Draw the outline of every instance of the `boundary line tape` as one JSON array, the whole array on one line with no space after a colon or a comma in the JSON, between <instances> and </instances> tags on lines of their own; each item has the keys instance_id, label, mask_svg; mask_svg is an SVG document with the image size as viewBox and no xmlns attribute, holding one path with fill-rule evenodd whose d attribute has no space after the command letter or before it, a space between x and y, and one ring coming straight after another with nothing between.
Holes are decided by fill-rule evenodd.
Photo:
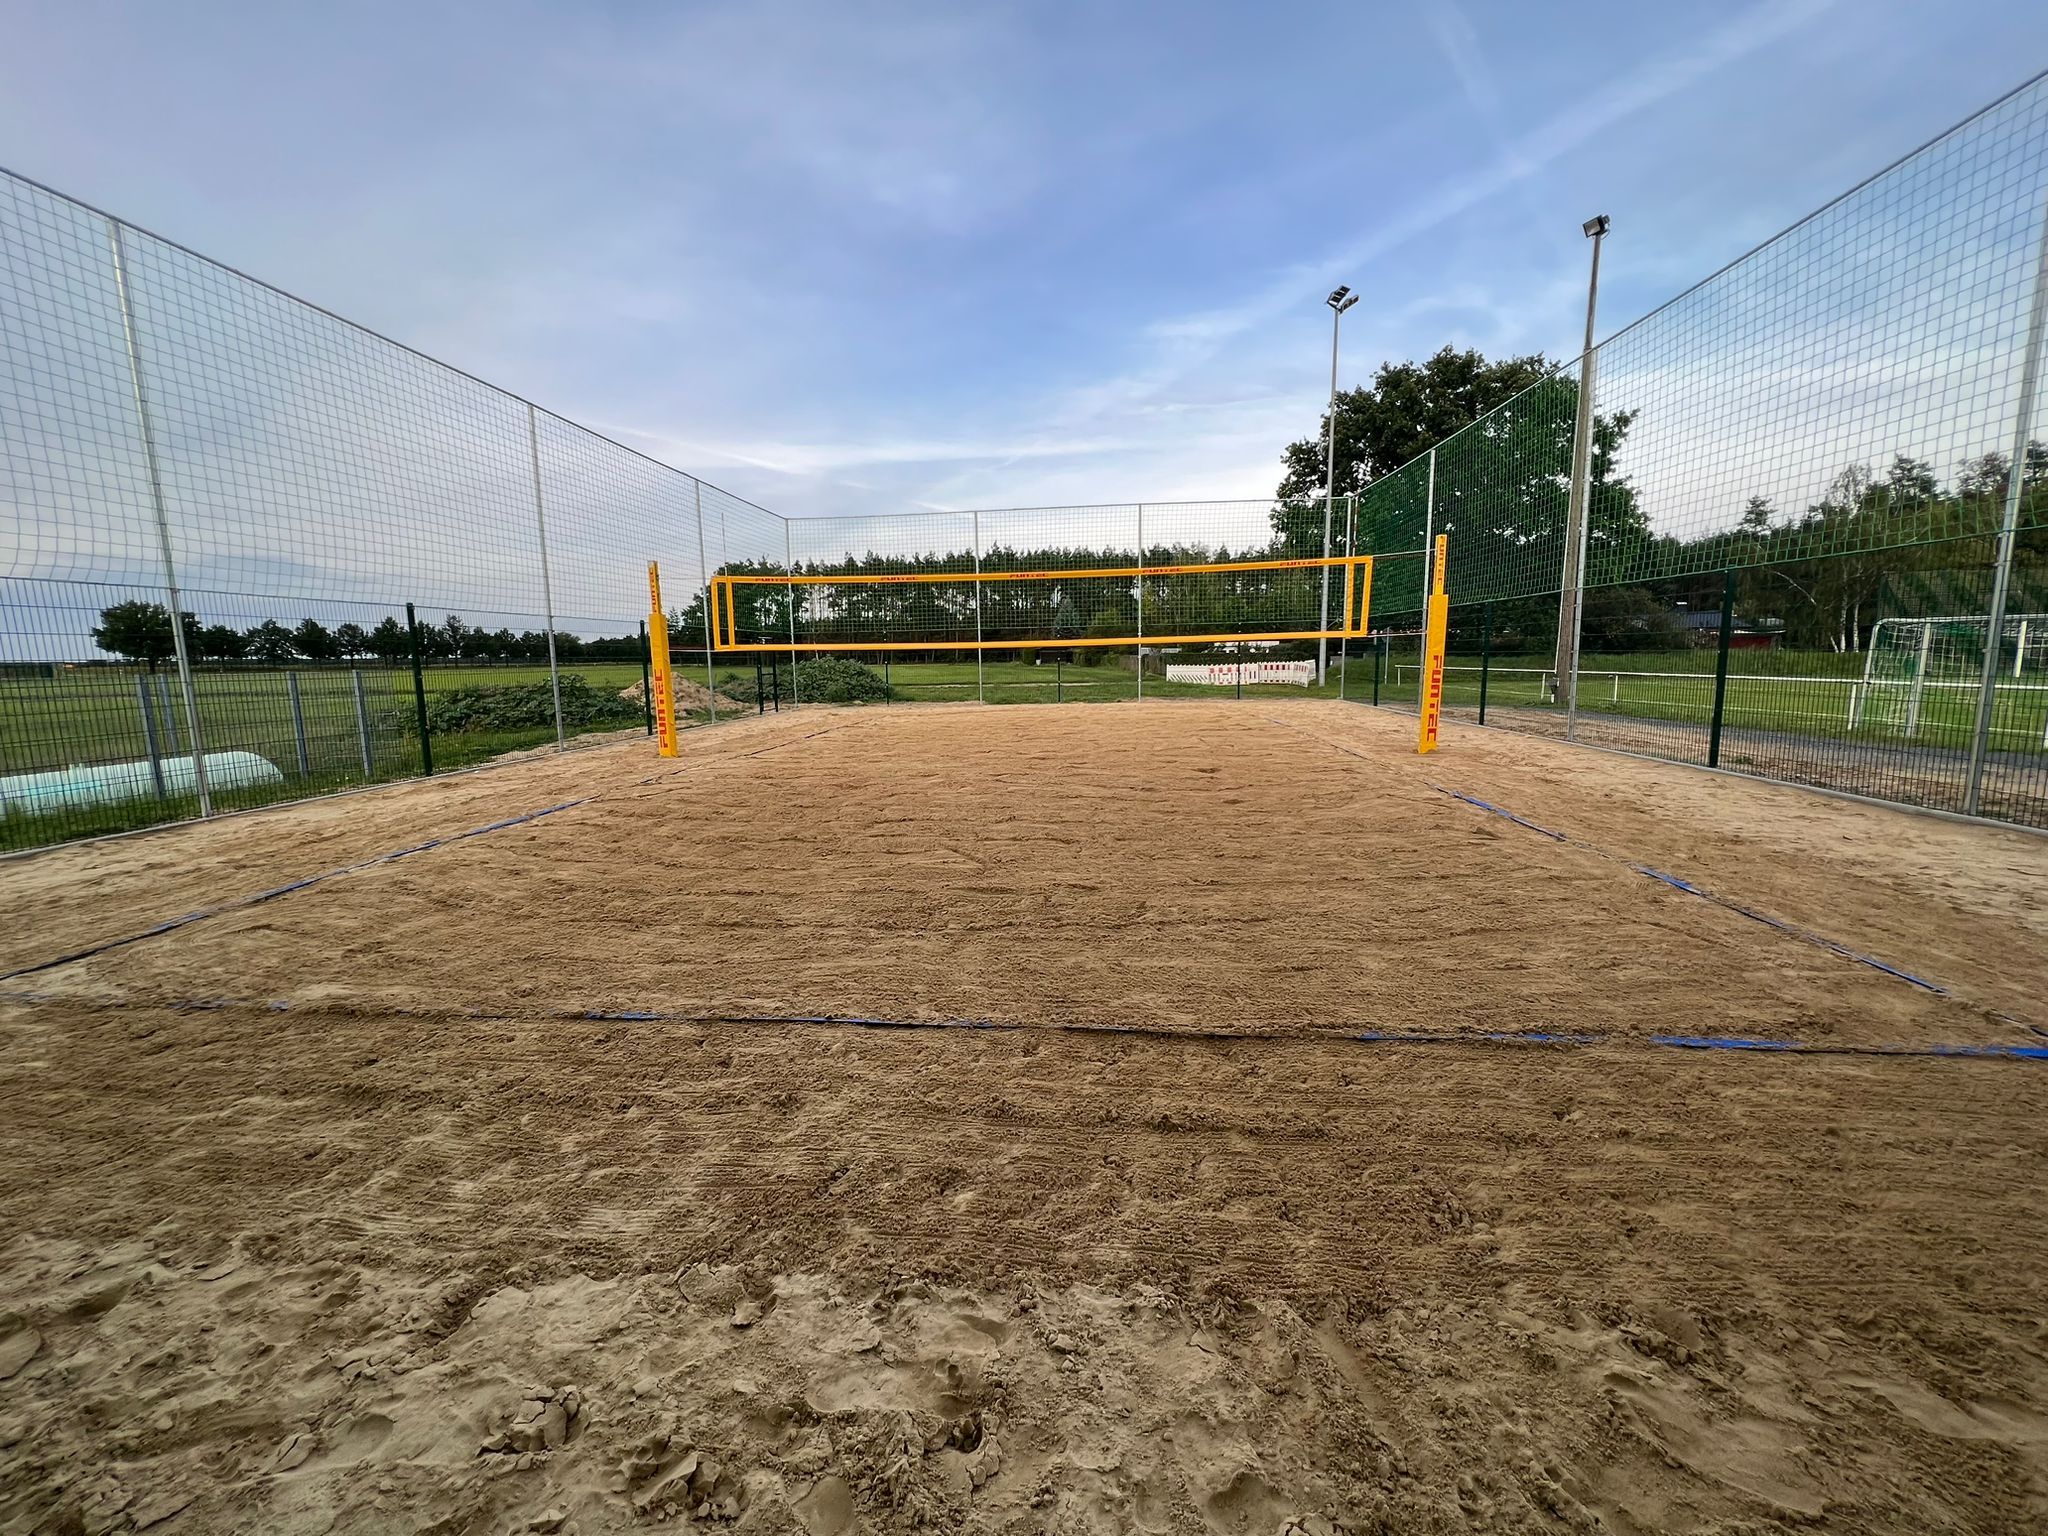
<instances>
[{"instance_id":1,"label":"boundary line tape","mask_svg":"<svg viewBox=\"0 0 2048 1536\"><path fill-rule=\"evenodd\" d=\"M1436 782L1424 780L1430 789L1506 820L1556 842L1591 853L1665 885L1834 953L1840 957L1876 970L1936 996L1953 999L1955 994L1947 986L1920 976L1816 932L1775 917L1749 905L1718 894L1681 877L1613 853L1594 844L1540 824L1496 804ZM1275 717L1266 717L1269 722L1307 736L1343 754L1374 763L1370 756ZM2001 1020L2039 1034L2040 1028L2008 1015L1996 1014Z\"/></svg>"},{"instance_id":2,"label":"boundary line tape","mask_svg":"<svg viewBox=\"0 0 2048 1536\"><path fill-rule=\"evenodd\" d=\"M169 933L210 918L251 907L330 880L509 827L529 823L558 812L604 800L606 795L591 795L567 801L374 856L265 890L168 919L151 927L0 974L1 983L94 957L105 952ZM844 728L849 722L843 721L803 735L781 740L749 752L700 760L638 779L632 787L636 788L703 767L755 757Z\"/></svg>"},{"instance_id":3,"label":"boundary line tape","mask_svg":"<svg viewBox=\"0 0 2048 1536\"><path fill-rule=\"evenodd\" d=\"M1338 1043L1430 1047L1645 1048L1740 1052L1815 1057L2048 1060L2048 1046L2007 1043L1938 1043L1924 1046L1829 1044L1760 1037L1653 1034L1643 1036L1535 1031L1446 1032L1442 1031L1334 1030L1326 1033L1280 1032L1214 1028L1183 1029L1143 1024L1049 1022L1040 1024L988 1019L906 1020L851 1014L781 1014L705 1012L653 1009L546 1009L532 1010L378 1007L375 1017L457 1018L479 1023L531 1020L598 1023L655 1023L692 1025L787 1025L878 1030L1001 1033L1067 1033L1203 1042ZM217 1012L246 1008L272 1014L354 1012L332 1002L300 1005L227 998L101 1000L38 992L0 991L0 1004L74 1006L90 1011L164 1010L178 1012Z\"/></svg>"}]
</instances>

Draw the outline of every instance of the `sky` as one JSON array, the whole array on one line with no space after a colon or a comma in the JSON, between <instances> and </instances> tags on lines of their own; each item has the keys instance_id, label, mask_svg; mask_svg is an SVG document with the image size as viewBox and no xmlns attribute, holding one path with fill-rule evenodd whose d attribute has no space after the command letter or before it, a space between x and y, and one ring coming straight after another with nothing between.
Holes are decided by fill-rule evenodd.
<instances>
[{"instance_id":1,"label":"sky","mask_svg":"<svg viewBox=\"0 0 2048 1536\"><path fill-rule=\"evenodd\" d=\"M285 288L788 516L1269 496L1288 440L1315 432L1329 385L1329 288L1346 282L1364 296L1344 320L1341 384L1446 345L1573 356L1583 323L1587 216L1608 213L1599 331L1611 333L2048 64L2032 0L1795 0L1547 5L1440 0L1358 4L558 3L293 5L9 0L9 89L0 95L0 164Z\"/></svg>"}]
</instances>

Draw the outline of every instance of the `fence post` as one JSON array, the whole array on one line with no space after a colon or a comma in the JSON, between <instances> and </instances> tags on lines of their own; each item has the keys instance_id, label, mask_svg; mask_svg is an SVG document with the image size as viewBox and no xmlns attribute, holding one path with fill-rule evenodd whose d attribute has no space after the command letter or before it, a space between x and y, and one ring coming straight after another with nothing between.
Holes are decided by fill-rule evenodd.
<instances>
[{"instance_id":1,"label":"fence post","mask_svg":"<svg viewBox=\"0 0 2048 1536\"><path fill-rule=\"evenodd\" d=\"M1373 704L1377 707L1380 703L1381 678L1384 657L1385 637L1375 642L1373 653L1374 668L1373 673Z\"/></svg>"},{"instance_id":2,"label":"fence post","mask_svg":"<svg viewBox=\"0 0 2048 1536\"><path fill-rule=\"evenodd\" d=\"M140 344L129 283L121 225L113 218L106 219L133 398L142 443L170 615L175 661L184 699L195 790L201 817L211 816L212 810L200 717L183 622L182 596L177 580L164 490L141 362Z\"/></svg>"},{"instance_id":3,"label":"fence post","mask_svg":"<svg viewBox=\"0 0 2048 1536\"><path fill-rule=\"evenodd\" d=\"M182 748L177 720L177 713L169 678L161 672L152 674L157 693L156 697L160 712L159 717L167 748L171 752L180 752Z\"/></svg>"},{"instance_id":4,"label":"fence post","mask_svg":"<svg viewBox=\"0 0 2048 1536\"><path fill-rule=\"evenodd\" d=\"M641 620L639 627L640 648L642 652L643 674L643 698L646 734L651 737L654 733L654 717L651 678L651 649L646 620Z\"/></svg>"},{"instance_id":5,"label":"fence post","mask_svg":"<svg viewBox=\"0 0 2048 1536\"><path fill-rule=\"evenodd\" d=\"M700 560L700 570L703 574L703 612L705 639L706 684L709 695L710 720L714 724L718 721L716 680L714 668L711 571L707 561L702 509L702 483L692 476Z\"/></svg>"},{"instance_id":6,"label":"fence post","mask_svg":"<svg viewBox=\"0 0 2048 1536\"><path fill-rule=\"evenodd\" d=\"M1063 679L1064 655L1056 659L1056 703L1063 703Z\"/></svg>"},{"instance_id":7,"label":"fence post","mask_svg":"<svg viewBox=\"0 0 2048 1536\"><path fill-rule=\"evenodd\" d=\"M528 403L529 440L546 624L549 666L558 751L566 751L566 735L560 693L560 680L556 652L555 619L552 601L551 574L548 554L541 469L538 448L536 407Z\"/></svg>"},{"instance_id":8,"label":"fence post","mask_svg":"<svg viewBox=\"0 0 2048 1536\"><path fill-rule=\"evenodd\" d=\"M1136 511L1137 543L1137 563L1140 573L1137 579L1136 626L1136 657L1137 685L1136 696L1141 701L1144 696L1143 680L1144 676L1144 583L1143 572L1146 562L1143 523L1143 504L1137 504Z\"/></svg>"},{"instance_id":9,"label":"fence post","mask_svg":"<svg viewBox=\"0 0 2048 1536\"><path fill-rule=\"evenodd\" d=\"M429 724L422 661L422 645L414 605L408 601L406 607L408 632L410 637L411 664L420 747L422 775L431 776L433 772Z\"/></svg>"},{"instance_id":10,"label":"fence post","mask_svg":"<svg viewBox=\"0 0 2048 1536\"><path fill-rule=\"evenodd\" d=\"M1998 666L2032 426L2032 416L2039 375L2044 333L2048 328L2048 201L2044 201L2033 289L2000 529L1997 537L1993 585L1979 697L1969 759L1965 813L1979 814L1994 709Z\"/></svg>"},{"instance_id":11,"label":"fence post","mask_svg":"<svg viewBox=\"0 0 2048 1536\"><path fill-rule=\"evenodd\" d=\"M758 653L755 660L756 672L757 715L765 715L767 706L766 691L766 677L764 663Z\"/></svg>"},{"instance_id":12,"label":"fence post","mask_svg":"<svg viewBox=\"0 0 2048 1536\"><path fill-rule=\"evenodd\" d=\"M374 777L374 759L372 737L366 705L362 672L358 669L351 668L352 686L360 751L365 781Z\"/></svg>"},{"instance_id":13,"label":"fence post","mask_svg":"<svg viewBox=\"0 0 2048 1536\"><path fill-rule=\"evenodd\" d=\"M310 758L299 678L296 670L288 669L286 673L287 691L295 738L297 767L302 780L310 776Z\"/></svg>"},{"instance_id":14,"label":"fence post","mask_svg":"<svg viewBox=\"0 0 2048 1536\"><path fill-rule=\"evenodd\" d=\"M792 671L792 709L800 707L800 697L796 669L797 663L796 640L796 587L794 583L793 541L790 522L785 519L785 559L787 575L789 652ZM776 674L776 709L779 714L779 669Z\"/></svg>"},{"instance_id":15,"label":"fence post","mask_svg":"<svg viewBox=\"0 0 2048 1536\"><path fill-rule=\"evenodd\" d=\"M162 763L162 755L150 676L146 673L136 676L137 696L154 790L159 803L168 799Z\"/></svg>"},{"instance_id":16,"label":"fence post","mask_svg":"<svg viewBox=\"0 0 2048 1536\"><path fill-rule=\"evenodd\" d=\"M978 509L973 512L973 540L975 577L974 590L977 679L977 703L985 703L983 632L983 620L981 566L981 553L979 537L979 514Z\"/></svg>"},{"instance_id":17,"label":"fence post","mask_svg":"<svg viewBox=\"0 0 2048 1536\"><path fill-rule=\"evenodd\" d=\"M1588 483L1594 419L1594 393L1597 356L1594 343L1600 255L1608 220L1603 216L1585 225L1593 244L1570 473L1555 660L1558 685L1565 692L1566 740L1575 740L1578 668L1590 522Z\"/></svg>"},{"instance_id":18,"label":"fence post","mask_svg":"<svg viewBox=\"0 0 2048 1536\"><path fill-rule=\"evenodd\" d=\"M1492 604L1490 600L1482 605L1482 634L1481 673L1478 708L1478 725L1485 726L1490 674L1491 644L1491 612Z\"/></svg>"},{"instance_id":19,"label":"fence post","mask_svg":"<svg viewBox=\"0 0 2048 1536\"><path fill-rule=\"evenodd\" d=\"M1708 757L1708 767L1718 767L1724 722L1726 692L1737 580L1735 569L1725 570L1720 612L1718 654Z\"/></svg>"}]
</instances>

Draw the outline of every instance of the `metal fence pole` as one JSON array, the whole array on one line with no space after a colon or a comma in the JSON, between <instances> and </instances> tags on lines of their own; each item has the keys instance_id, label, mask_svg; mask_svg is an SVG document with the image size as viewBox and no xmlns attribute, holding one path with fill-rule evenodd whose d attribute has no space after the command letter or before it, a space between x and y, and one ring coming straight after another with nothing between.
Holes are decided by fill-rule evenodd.
<instances>
[{"instance_id":1,"label":"metal fence pole","mask_svg":"<svg viewBox=\"0 0 2048 1536\"><path fill-rule=\"evenodd\" d=\"M1356 558L1355 541L1356 518L1359 496L1348 496L1347 519L1344 541L1344 553L1347 559ZM1340 700L1348 698L1349 633L1340 640ZM1351 617L1348 595L1351 587L1347 584L1346 611L1341 629L1349 632ZM1356 577L1356 567L1350 567L1351 576ZM1325 575L1327 584L1328 570L1326 566Z\"/></svg>"},{"instance_id":2,"label":"metal fence pole","mask_svg":"<svg viewBox=\"0 0 2048 1536\"><path fill-rule=\"evenodd\" d=\"M1491 646L1491 624L1492 602L1488 601L1482 607L1482 629L1481 672L1478 708L1478 725L1485 726L1490 674Z\"/></svg>"},{"instance_id":3,"label":"metal fence pole","mask_svg":"<svg viewBox=\"0 0 2048 1536\"><path fill-rule=\"evenodd\" d=\"M201 817L210 816L212 809L199 711L183 620L182 596L177 580L166 501L141 361L140 345L128 275L121 224L110 217L106 220L135 408L142 443L169 609L175 659L185 706L195 789Z\"/></svg>"},{"instance_id":4,"label":"metal fence pole","mask_svg":"<svg viewBox=\"0 0 2048 1536\"><path fill-rule=\"evenodd\" d=\"M366 704L362 671L351 668L352 686L360 752L365 780L374 778L374 758L372 736Z\"/></svg>"},{"instance_id":5,"label":"metal fence pole","mask_svg":"<svg viewBox=\"0 0 2048 1536\"><path fill-rule=\"evenodd\" d=\"M974 591L977 679L977 702L985 703L983 632L983 620L981 570L981 550L979 536L979 516L978 509L973 512L973 541L975 578Z\"/></svg>"},{"instance_id":6,"label":"metal fence pole","mask_svg":"<svg viewBox=\"0 0 2048 1536\"><path fill-rule=\"evenodd\" d=\"M1372 701L1375 707L1380 704L1380 691L1386 640L1383 636L1374 646L1373 655L1374 662L1373 677L1373 696Z\"/></svg>"},{"instance_id":7,"label":"metal fence pole","mask_svg":"<svg viewBox=\"0 0 2048 1536\"><path fill-rule=\"evenodd\" d=\"M560 679L556 650L555 619L552 598L551 574L547 543L542 478L538 447L536 407L528 404L529 441L547 633L547 647L558 751L566 751L566 733L561 700Z\"/></svg>"},{"instance_id":8,"label":"metal fence pole","mask_svg":"<svg viewBox=\"0 0 2048 1536\"><path fill-rule=\"evenodd\" d=\"M299 677L296 670L288 669L286 673L287 691L295 738L297 767L302 780L310 776L310 757Z\"/></svg>"},{"instance_id":9,"label":"metal fence pole","mask_svg":"<svg viewBox=\"0 0 2048 1536\"><path fill-rule=\"evenodd\" d=\"M2044 203L2035 274L2001 524L1997 538L1993 586L1977 712L1970 750L1965 812L1975 816L1980 810L1994 708L1998 666L2009 587L2042 352L2044 329L2048 329L2048 203Z\"/></svg>"},{"instance_id":10,"label":"metal fence pole","mask_svg":"<svg viewBox=\"0 0 2048 1536\"><path fill-rule=\"evenodd\" d=\"M1142 700L1144 696L1144 581L1143 572L1146 562L1143 522L1143 507L1140 503L1136 510L1138 556L1137 563L1140 573L1137 579L1136 636L1137 698Z\"/></svg>"},{"instance_id":11,"label":"metal fence pole","mask_svg":"<svg viewBox=\"0 0 2048 1536\"><path fill-rule=\"evenodd\" d=\"M794 582L793 542L790 522L785 518L785 560L787 576L789 655L792 673L791 686L793 710L800 705L800 692L797 676L796 628L796 588ZM778 671L776 707L779 713L779 675Z\"/></svg>"},{"instance_id":12,"label":"metal fence pole","mask_svg":"<svg viewBox=\"0 0 2048 1536\"><path fill-rule=\"evenodd\" d=\"M651 683L651 647L646 620L641 620L639 627L640 648L643 667L643 699L646 734L651 737L655 730Z\"/></svg>"},{"instance_id":13,"label":"metal fence pole","mask_svg":"<svg viewBox=\"0 0 2048 1536\"><path fill-rule=\"evenodd\" d=\"M175 753L183 750L177 720L177 710L169 678L158 671L152 674L159 711L159 717L168 751Z\"/></svg>"},{"instance_id":14,"label":"metal fence pole","mask_svg":"<svg viewBox=\"0 0 2048 1536\"><path fill-rule=\"evenodd\" d=\"M417 728L419 733L422 775L431 776L433 772L430 732L423 671L421 639L414 606L409 601L406 605L407 626L410 639L411 665L415 699Z\"/></svg>"},{"instance_id":15,"label":"metal fence pole","mask_svg":"<svg viewBox=\"0 0 2048 1536\"><path fill-rule=\"evenodd\" d=\"M168 797L162 762L162 755L150 675L141 673L136 679L138 703L154 791L159 802L167 801Z\"/></svg>"},{"instance_id":16,"label":"metal fence pole","mask_svg":"<svg viewBox=\"0 0 2048 1536\"><path fill-rule=\"evenodd\" d=\"M702 482L692 478L701 571L703 575L703 625L705 636L706 685L709 696L710 718L713 724L718 721L716 681L714 673L711 570L707 558L702 509Z\"/></svg>"},{"instance_id":17,"label":"metal fence pole","mask_svg":"<svg viewBox=\"0 0 2048 1536\"><path fill-rule=\"evenodd\" d=\"M1719 623L1718 656L1710 732L1708 767L1718 767L1724 723L1726 693L1737 582L1736 571L1732 568L1725 570Z\"/></svg>"},{"instance_id":18,"label":"metal fence pole","mask_svg":"<svg viewBox=\"0 0 2048 1536\"><path fill-rule=\"evenodd\" d=\"M1593 422L1597 289L1601 249L1607 223L1604 216L1585 225L1593 245L1576 414L1561 572L1559 616L1554 659L1558 685L1566 692L1567 740L1573 739L1576 721L1577 673L1589 527L1588 482Z\"/></svg>"}]
</instances>

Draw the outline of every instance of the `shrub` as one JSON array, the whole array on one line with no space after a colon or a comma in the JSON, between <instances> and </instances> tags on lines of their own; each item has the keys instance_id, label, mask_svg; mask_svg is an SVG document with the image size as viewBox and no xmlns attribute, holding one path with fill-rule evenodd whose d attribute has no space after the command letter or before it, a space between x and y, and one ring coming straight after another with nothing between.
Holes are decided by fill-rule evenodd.
<instances>
[{"instance_id":1,"label":"shrub","mask_svg":"<svg viewBox=\"0 0 2048 1536\"><path fill-rule=\"evenodd\" d=\"M427 713L429 729L434 735L554 726L553 690L545 677L530 682L470 687L429 695ZM594 688L580 675L568 674L559 678L564 727L640 723L644 706L606 690Z\"/></svg>"},{"instance_id":2,"label":"shrub","mask_svg":"<svg viewBox=\"0 0 2048 1536\"><path fill-rule=\"evenodd\" d=\"M847 703L889 700L894 694L881 675L866 665L842 657L824 656L800 660L794 669L794 693L789 668L783 668L780 680L781 698L811 702ZM720 681L720 694L752 705L774 695L775 675L764 668L758 686L753 675L729 675Z\"/></svg>"}]
</instances>

